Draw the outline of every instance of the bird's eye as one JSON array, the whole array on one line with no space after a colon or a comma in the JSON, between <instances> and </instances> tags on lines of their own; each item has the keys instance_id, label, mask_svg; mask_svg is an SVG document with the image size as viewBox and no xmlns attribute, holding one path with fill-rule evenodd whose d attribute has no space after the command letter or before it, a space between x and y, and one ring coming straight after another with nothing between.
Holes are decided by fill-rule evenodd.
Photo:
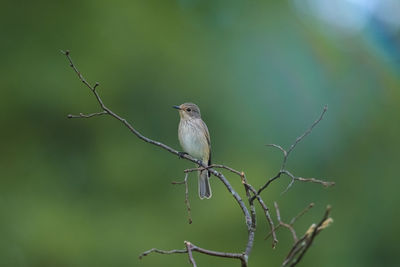
<instances>
[{"instance_id":1,"label":"bird's eye","mask_svg":"<svg viewBox=\"0 0 400 267\"><path fill-rule=\"evenodd\" d=\"M191 109L189 108L186 109L188 110L186 111L191 112Z\"/></svg>"}]
</instances>

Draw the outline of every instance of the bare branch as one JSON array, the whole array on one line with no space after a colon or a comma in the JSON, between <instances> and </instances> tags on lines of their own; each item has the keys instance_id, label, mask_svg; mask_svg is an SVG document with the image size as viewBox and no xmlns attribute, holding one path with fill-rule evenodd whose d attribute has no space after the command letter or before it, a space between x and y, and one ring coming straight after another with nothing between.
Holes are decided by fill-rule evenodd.
<instances>
[{"instance_id":1,"label":"bare branch","mask_svg":"<svg viewBox=\"0 0 400 267\"><path fill-rule=\"evenodd\" d=\"M260 196L260 193L264 190L274 181L284 174L292 179L285 191L289 189L295 181L318 183L326 187L334 185L334 182L327 182L313 178L304 178L295 176L285 169L286 165L287 159L298 143L311 132L316 125L321 121L327 109L326 105L320 116L305 133L298 137L288 150L274 144L268 145L279 149L283 154L283 159L280 171L273 177L268 180L258 191L248 182L244 172L238 171L230 167L223 165L215 164L208 166L201 161L186 154L182 154L176 150L160 142L148 138L135 129L128 121L114 112L105 105L102 100L96 89L100 84L96 82L93 87L84 77L73 62L70 56L70 50L62 51L68 60L69 64L82 83L91 90L97 101L102 111L88 114L79 113L79 115L68 115L68 118L89 118L97 116L108 115L119 121L141 140L159 147L169 152L194 163L200 167L184 170L185 177L183 182L173 182L173 184L185 184L185 203L187 208L189 223L192 223L188 189L188 173L196 171L207 170L221 181L238 204L245 218L248 234L248 238L244 252L238 253L231 253L208 250L197 246L190 242L186 241L184 242L186 249L182 250L171 250L167 251L154 248L144 252L138 257L141 258L152 253L167 254L177 254L188 253L189 262L194 266L197 266L192 253L196 252L212 256L236 259L240 259L242 267L246 267L253 246L256 227L256 210L253 203L256 199L262 208L271 229L271 234L273 237L272 246L275 247L278 242L275 231L279 226L283 226L289 229L292 233L295 243L284 263L285 264L292 261L296 263L301 259L315 237L318 233L328 225L330 221L326 219L316 226L310 227L309 231L299 240L292 226L295 221L307 211L310 207L292 219L288 225L281 220L279 208L275 201L275 207L278 219L279 225L275 228L270 212L268 207ZM248 201L249 209L244 203L240 195L236 192L223 174L215 169L224 169L240 177L243 184ZM294 261L296 255L300 256Z\"/></svg>"},{"instance_id":2,"label":"bare branch","mask_svg":"<svg viewBox=\"0 0 400 267\"><path fill-rule=\"evenodd\" d=\"M192 242L191 245L192 251L195 251L200 253L205 254L212 256L227 258L238 259L240 259L242 263L242 266L247 266L247 256L243 253L230 253L213 251L201 248L197 246L195 246Z\"/></svg>"},{"instance_id":3,"label":"bare branch","mask_svg":"<svg viewBox=\"0 0 400 267\"><path fill-rule=\"evenodd\" d=\"M241 262L241 266L243 267L247 267L247 255L240 253L231 253L214 251L205 249L197 246L190 242L186 241L185 242L186 249L182 250L171 250L167 251L154 248L150 249L151 250L146 251L139 255L139 259L142 259L143 257L148 255L152 253L167 254L176 254L189 253L188 245L190 248L190 253L195 252L196 252L212 256L224 258L239 259ZM194 262L193 256L194 255L190 256L193 260Z\"/></svg>"}]
</instances>

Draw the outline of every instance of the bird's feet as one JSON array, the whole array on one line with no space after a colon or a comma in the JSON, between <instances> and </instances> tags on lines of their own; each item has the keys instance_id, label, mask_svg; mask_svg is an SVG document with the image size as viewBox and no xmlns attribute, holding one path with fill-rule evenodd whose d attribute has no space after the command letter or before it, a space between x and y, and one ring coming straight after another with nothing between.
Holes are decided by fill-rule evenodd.
<instances>
[{"instance_id":1,"label":"bird's feet","mask_svg":"<svg viewBox=\"0 0 400 267\"><path fill-rule=\"evenodd\" d=\"M183 158L184 155L188 155L188 153L186 152L178 152L178 156L179 158Z\"/></svg>"}]
</instances>

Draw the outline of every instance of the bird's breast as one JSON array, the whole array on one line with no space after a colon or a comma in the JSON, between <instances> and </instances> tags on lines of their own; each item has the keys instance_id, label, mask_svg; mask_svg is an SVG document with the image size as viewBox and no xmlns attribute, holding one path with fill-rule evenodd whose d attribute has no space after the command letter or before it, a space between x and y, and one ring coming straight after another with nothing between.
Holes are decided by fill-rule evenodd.
<instances>
[{"instance_id":1,"label":"bird's breast","mask_svg":"<svg viewBox=\"0 0 400 267\"><path fill-rule=\"evenodd\" d=\"M179 134L179 140L182 147L185 152L194 157L202 160L205 157L208 150L208 145L205 133L203 128L202 130L201 124L195 120L182 120L179 125L178 136Z\"/></svg>"}]
</instances>

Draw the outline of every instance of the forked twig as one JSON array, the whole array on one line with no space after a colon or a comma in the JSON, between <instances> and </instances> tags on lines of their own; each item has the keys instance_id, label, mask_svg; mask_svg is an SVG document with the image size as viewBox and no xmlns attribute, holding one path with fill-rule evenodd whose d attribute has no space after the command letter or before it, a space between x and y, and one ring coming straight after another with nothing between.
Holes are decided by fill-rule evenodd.
<instances>
[{"instance_id":1,"label":"forked twig","mask_svg":"<svg viewBox=\"0 0 400 267\"><path fill-rule=\"evenodd\" d=\"M311 225L303 237L298 240L293 246L288 255L282 263L282 267L287 266L288 264L292 267L298 264L312 244L316 236L324 229L330 225L333 221L329 216L331 210L331 206L327 206L325 213L323 217L320 222L316 226L315 224Z\"/></svg>"},{"instance_id":2,"label":"forked twig","mask_svg":"<svg viewBox=\"0 0 400 267\"><path fill-rule=\"evenodd\" d=\"M336 183L332 182L328 182L320 180L313 178L307 178L297 177L290 173L286 168L287 160L291 153L297 145L300 142L308 135L312 132L313 128L322 120L327 110L327 105L325 105L321 114L313 123L303 134L296 138L295 142L290 146L288 150L285 150L282 146L275 144L268 144L265 146L270 146L276 148L282 152L283 156L282 163L280 169L276 175L271 178L262 186L258 189L257 194L259 195L263 191L274 181L279 178L283 174L285 174L291 178L290 182L286 189L282 193L282 194L286 193L296 180L298 181L307 182L317 183L321 184L325 187L333 186Z\"/></svg>"}]
</instances>

